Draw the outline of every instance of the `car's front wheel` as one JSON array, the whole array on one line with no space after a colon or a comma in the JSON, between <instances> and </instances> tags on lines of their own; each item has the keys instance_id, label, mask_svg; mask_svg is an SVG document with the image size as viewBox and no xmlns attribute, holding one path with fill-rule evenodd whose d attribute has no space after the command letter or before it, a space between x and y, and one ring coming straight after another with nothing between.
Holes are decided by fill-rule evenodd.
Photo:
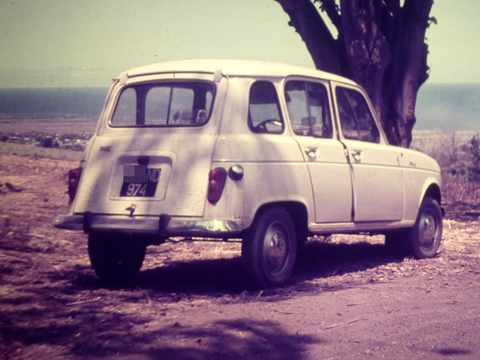
<instances>
[{"instance_id":1,"label":"car's front wheel","mask_svg":"<svg viewBox=\"0 0 480 360\"><path fill-rule=\"evenodd\" d=\"M105 233L96 233L94 232L89 234L88 241L88 252L92 267L99 278L104 281L110 283L121 283L133 280L135 276L142 266L146 251L145 243L131 239L128 235Z\"/></svg>"},{"instance_id":2,"label":"car's front wheel","mask_svg":"<svg viewBox=\"0 0 480 360\"><path fill-rule=\"evenodd\" d=\"M297 242L295 228L292 218L286 210L280 207L272 207L259 214L242 242L242 255L243 261L257 286L263 288L278 286L284 284L290 277L293 271L297 255Z\"/></svg>"},{"instance_id":3,"label":"car's front wheel","mask_svg":"<svg viewBox=\"0 0 480 360\"><path fill-rule=\"evenodd\" d=\"M399 230L386 234L385 243L388 252L393 255L403 256L413 255L417 259L434 257L438 253L441 243L443 228L442 222L443 218L442 211L438 201L430 197L426 197L423 201L418 214L416 222L413 228Z\"/></svg>"},{"instance_id":4,"label":"car's front wheel","mask_svg":"<svg viewBox=\"0 0 480 360\"><path fill-rule=\"evenodd\" d=\"M439 204L434 198L426 197L422 204L414 227L411 233L411 244L413 255L417 258L430 258L435 256L439 250L442 237L443 227L443 217L441 208Z\"/></svg>"}]
</instances>

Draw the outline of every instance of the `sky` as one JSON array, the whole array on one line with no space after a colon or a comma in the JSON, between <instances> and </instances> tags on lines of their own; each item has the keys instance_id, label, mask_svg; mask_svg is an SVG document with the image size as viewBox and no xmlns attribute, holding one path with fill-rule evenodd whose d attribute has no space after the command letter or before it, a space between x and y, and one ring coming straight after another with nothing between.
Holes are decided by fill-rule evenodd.
<instances>
[{"instance_id":1,"label":"sky","mask_svg":"<svg viewBox=\"0 0 480 360\"><path fill-rule=\"evenodd\" d=\"M288 24L288 17L274 0L64 0L0 0L0 87L59 86L107 86L118 73L132 67L168 60L200 58L234 58L284 62L313 68L313 63L301 39ZM480 82L480 68L477 63L480 53L479 39L480 31L480 0L436 0L431 14L437 18L438 25L430 27L427 34L430 52L429 63L431 70L430 83L449 83Z\"/></svg>"}]
</instances>

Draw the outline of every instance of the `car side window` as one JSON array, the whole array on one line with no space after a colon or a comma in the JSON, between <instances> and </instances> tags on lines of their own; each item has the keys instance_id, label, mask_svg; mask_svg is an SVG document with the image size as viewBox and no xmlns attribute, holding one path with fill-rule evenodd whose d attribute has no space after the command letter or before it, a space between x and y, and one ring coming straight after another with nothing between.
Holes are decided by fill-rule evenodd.
<instances>
[{"instance_id":1,"label":"car side window","mask_svg":"<svg viewBox=\"0 0 480 360\"><path fill-rule=\"evenodd\" d=\"M347 139L357 140L378 143L380 139L379 131L375 122L373 116L363 95L359 92L355 90L341 87L336 87L336 95L340 120L343 136Z\"/></svg>"},{"instance_id":2,"label":"car side window","mask_svg":"<svg viewBox=\"0 0 480 360\"><path fill-rule=\"evenodd\" d=\"M113 121L121 126L130 126L135 125L137 117L137 96L136 92L134 88L127 88L121 93L119 103L116 108L113 117Z\"/></svg>"},{"instance_id":3,"label":"car side window","mask_svg":"<svg viewBox=\"0 0 480 360\"><path fill-rule=\"evenodd\" d=\"M285 89L285 96L290 119L292 123L293 129L296 135L312 136L324 138L331 138L333 133L328 100L328 94L326 88L323 84L312 82L293 80L287 82Z\"/></svg>"},{"instance_id":4,"label":"car side window","mask_svg":"<svg viewBox=\"0 0 480 360\"><path fill-rule=\"evenodd\" d=\"M281 114L277 93L273 83L266 81L257 81L251 86L250 91L248 113L248 124L251 130L256 133L283 133L284 127L284 123Z\"/></svg>"}]
</instances>

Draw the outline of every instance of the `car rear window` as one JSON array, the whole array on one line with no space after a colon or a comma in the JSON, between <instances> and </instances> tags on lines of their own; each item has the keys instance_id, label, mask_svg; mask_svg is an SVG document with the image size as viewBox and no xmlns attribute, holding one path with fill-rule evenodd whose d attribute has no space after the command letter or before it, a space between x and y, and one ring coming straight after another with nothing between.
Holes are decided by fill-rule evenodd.
<instances>
[{"instance_id":1,"label":"car rear window","mask_svg":"<svg viewBox=\"0 0 480 360\"><path fill-rule=\"evenodd\" d=\"M110 124L115 127L156 127L201 126L207 122L211 114L215 91L215 84L205 81L191 81L187 82L171 82L133 85L124 88L119 97Z\"/></svg>"}]
</instances>

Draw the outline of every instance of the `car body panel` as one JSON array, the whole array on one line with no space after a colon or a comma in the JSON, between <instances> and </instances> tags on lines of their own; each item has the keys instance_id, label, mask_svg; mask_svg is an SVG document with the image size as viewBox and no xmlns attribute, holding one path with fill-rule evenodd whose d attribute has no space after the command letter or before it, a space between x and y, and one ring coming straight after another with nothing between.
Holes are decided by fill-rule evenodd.
<instances>
[{"instance_id":1,"label":"car body panel","mask_svg":"<svg viewBox=\"0 0 480 360\"><path fill-rule=\"evenodd\" d=\"M94 136L88 146L83 164L83 172L75 199L71 207L69 221L77 227L90 216L99 216L96 226L115 230L115 224L105 224L115 217L121 231L128 231L128 223L135 223L136 232L145 224L147 231L153 231L157 220L144 220L168 215L172 233L187 233L214 236L232 233L240 234L252 224L260 208L273 204L295 203L304 207L307 213L307 222L310 233L381 231L413 226L423 197L430 186L440 187L440 169L433 159L416 151L389 145L377 118L380 136L379 143L345 139L342 134L334 90L336 86L349 87L365 95L365 91L351 80L319 71L279 64L245 61L201 60L164 63L130 70L121 74L114 82L109 93ZM204 126L162 128L158 127L132 128L112 127L111 118L119 95L124 87L139 84L187 80L209 81L216 85L216 93L210 118ZM323 83L327 87L334 130L332 138L316 138L312 136L298 136L293 132L284 94L284 85L290 79L301 79ZM258 79L271 82L276 90L285 130L277 134L254 134L247 124L250 87ZM148 159L147 167L161 171L154 197L130 197L120 196L125 169L142 161ZM207 201L208 175L211 168L222 167L228 171L235 165L243 168L243 177L238 179L228 176L220 199L214 204ZM370 109L375 119L373 107L366 96ZM359 158L353 153L358 151L362 154ZM143 221L127 220L137 217Z\"/></svg>"}]
</instances>

